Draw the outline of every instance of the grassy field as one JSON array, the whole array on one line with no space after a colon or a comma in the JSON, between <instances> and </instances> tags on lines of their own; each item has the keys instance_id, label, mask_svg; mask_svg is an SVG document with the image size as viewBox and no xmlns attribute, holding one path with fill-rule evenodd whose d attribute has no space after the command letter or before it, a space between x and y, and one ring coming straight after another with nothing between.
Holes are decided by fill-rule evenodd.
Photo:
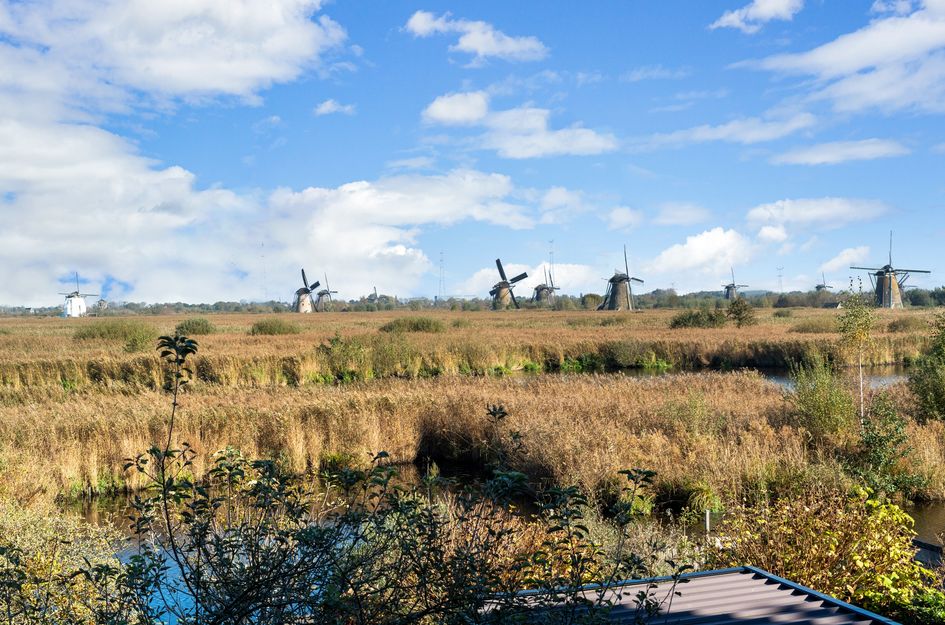
<instances>
[{"instance_id":1,"label":"grassy field","mask_svg":"<svg viewBox=\"0 0 945 625\"><path fill-rule=\"evenodd\" d=\"M272 336L248 334L259 317L230 315L209 317L219 331L201 337L196 382L186 394L176 436L199 451L195 472L203 471L208 455L230 444L253 456L273 457L294 470L315 469L327 463L360 463L382 449L397 463L429 457L442 464L481 470L494 453L508 454L511 464L535 479L560 484L577 483L606 501L618 469L640 466L658 471L656 494L663 503L684 505L691 500L742 499L814 485L847 487L843 463L856 441L840 436L815 442L798 424L793 406L783 389L756 374L704 372L647 378L612 375L541 375L542 371L644 366L667 362L680 370L696 365L781 364L813 352L835 353L837 334L794 330L829 327L836 311L796 311L788 319L760 310L761 324L746 329L669 330L670 311L627 314L573 313L444 313L428 315L441 323L420 325L435 332L387 332L379 328L406 315L387 313L282 316L302 329L299 333ZM153 353L127 353L121 339L75 339L76 330L102 323L100 319L2 319L0 337L0 491L24 500L103 493L135 487L121 472L123 461L161 438L170 401L160 389L165 372ZM914 451L904 467L925 477L924 498L945 498L945 431L939 422L922 425L910 421L908 434ZM920 312L880 316L872 362L900 362L917 354L926 339ZM503 404L511 415L496 429L484 416L488 404ZM158 332L171 332L182 317L141 318ZM905 387L894 388L895 400L907 414L911 403ZM518 448L510 436L513 430L523 434ZM522 375L497 375L518 369Z\"/></svg>"},{"instance_id":2,"label":"grassy field","mask_svg":"<svg viewBox=\"0 0 945 625\"><path fill-rule=\"evenodd\" d=\"M518 370L547 371L600 371L639 367L671 367L679 370L784 367L818 352L834 360L841 360L835 326L836 310L795 310L790 317L777 317L774 310L761 310L758 325L744 328L669 329L672 311L634 313L524 311L463 313L441 312L407 315L402 312L278 316L299 332L278 335L250 334L253 324L269 319L251 315L222 315L209 317L217 332L200 337L201 354L195 361L197 381L230 387L302 386L338 380L362 380L393 377L408 378L499 373ZM186 317L133 318L135 337L96 338L96 329L114 319L0 318L0 387L16 388L58 386L68 389L91 385L161 388L164 374L146 336L172 332ZM904 363L917 356L925 343L925 313L909 311L879 315L878 332L865 360L871 364ZM433 320L433 332L381 331L383 327L409 316Z\"/></svg>"}]
</instances>

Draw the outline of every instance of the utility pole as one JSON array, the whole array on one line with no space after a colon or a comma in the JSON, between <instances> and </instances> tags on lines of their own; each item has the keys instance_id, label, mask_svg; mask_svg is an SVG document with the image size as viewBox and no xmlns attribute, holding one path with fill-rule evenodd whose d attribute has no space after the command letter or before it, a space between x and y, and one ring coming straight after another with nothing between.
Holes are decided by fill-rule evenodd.
<instances>
[{"instance_id":1,"label":"utility pole","mask_svg":"<svg viewBox=\"0 0 945 625\"><path fill-rule=\"evenodd\" d=\"M780 267L777 267L778 272L779 288L779 293L783 294L783 271L784 267L782 266L778 266Z\"/></svg>"},{"instance_id":2,"label":"utility pole","mask_svg":"<svg viewBox=\"0 0 945 625\"><path fill-rule=\"evenodd\" d=\"M443 251L440 252L439 271L439 278L438 293L437 300L442 301L445 295L445 288L444 265L444 255Z\"/></svg>"}]
</instances>

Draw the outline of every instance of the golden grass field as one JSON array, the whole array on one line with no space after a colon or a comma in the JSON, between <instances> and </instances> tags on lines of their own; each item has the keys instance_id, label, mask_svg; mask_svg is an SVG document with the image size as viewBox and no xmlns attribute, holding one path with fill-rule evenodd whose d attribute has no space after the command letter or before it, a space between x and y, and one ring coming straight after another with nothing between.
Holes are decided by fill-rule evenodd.
<instances>
[{"instance_id":1,"label":"golden grass field","mask_svg":"<svg viewBox=\"0 0 945 625\"><path fill-rule=\"evenodd\" d=\"M514 465L536 480L580 484L593 493L606 493L617 470L632 467L655 469L663 492L739 498L808 483L843 484L840 462L846 440L811 445L809 435L792 420L792 406L783 389L756 374L705 372L643 378L622 375L542 374L541 370L592 354L635 367L660 358L678 367L784 362L814 352L835 353L837 334L796 332L796 325L833 319L837 311L796 310L791 318L777 318L762 309L758 326L743 328L669 330L672 312L612 313L577 312L427 313L445 324L443 333L379 333L382 324L414 313L345 313L281 316L303 327L298 335L248 336L247 329L261 317L250 315L208 316L220 332L198 338L197 380L184 395L176 439L190 443L199 453L195 471L203 470L208 455L230 444L253 456L275 457L294 470L312 469L332 458L364 463L374 452L386 450L397 463L430 456L441 462L474 467L514 429L524 434L522 448L511 457ZM165 370L154 353L127 354L121 342L74 340L75 330L101 319L0 319L0 492L25 500L78 496L140 486L126 481L121 469L124 459L144 450L165 432L170 399L160 390ZM945 431L939 423L912 425L909 432L915 451L907 462L928 479L926 497L945 498ZM907 332L886 332L890 320L924 316L911 311L879 316L872 362L899 362L918 354L926 339L920 323ZM485 417L486 405L503 403L511 414L501 432L491 430ZM140 317L161 332L170 332L183 317ZM357 373L348 384L325 383L343 369ZM894 390L898 402L908 410L908 390L902 385ZM334 351L318 348L337 334L344 338ZM524 368L532 372L514 376L494 374Z\"/></svg>"}]
</instances>

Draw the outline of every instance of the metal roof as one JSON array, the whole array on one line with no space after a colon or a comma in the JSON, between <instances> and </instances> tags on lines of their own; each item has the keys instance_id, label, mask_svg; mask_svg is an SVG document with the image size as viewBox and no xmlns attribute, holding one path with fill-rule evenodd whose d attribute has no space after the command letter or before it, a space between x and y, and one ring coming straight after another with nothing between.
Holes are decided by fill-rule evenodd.
<instances>
[{"instance_id":1,"label":"metal roof","mask_svg":"<svg viewBox=\"0 0 945 625\"><path fill-rule=\"evenodd\" d=\"M665 608L652 622L662 625L774 625L797 624L812 625L898 625L896 622L753 567L735 568L686 574L679 578L687 581L676 586L679 596L674 596L667 615ZM672 580L667 578L623 582L605 591L614 604L608 619L614 623L634 623L637 615L637 607L634 601L637 592L644 590L647 584L655 584L655 598L660 599L672 592ZM599 590L587 589L587 596L592 599L601 595Z\"/></svg>"}]
</instances>

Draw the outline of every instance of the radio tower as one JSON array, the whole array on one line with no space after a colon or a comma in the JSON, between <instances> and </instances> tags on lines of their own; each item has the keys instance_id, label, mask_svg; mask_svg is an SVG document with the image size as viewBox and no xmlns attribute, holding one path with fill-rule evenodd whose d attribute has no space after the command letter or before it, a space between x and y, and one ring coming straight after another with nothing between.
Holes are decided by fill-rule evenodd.
<instances>
[{"instance_id":1,"label":"radio tower","mask_svg":"<svg viewBox=\"0 0 945 625\"><path fill-rule=\"evenodd\" d=\"M444 298L445 294L444 264L444 255L442 251L440 252L439 271L439 278L438 291L437 302L441 302Z\"/></svg>"},{"instance_id":2,"label":"radio tower","mask_svg":"<svg viewBox=\"0 0 945 625\"><path fill-rule=\"evenodd\" d=\"M778 272L779 288L779 293L783 293L783 271L784 267L782 266L778 266L780 267L777 267Z\"/></svg>"}]
</instances>

